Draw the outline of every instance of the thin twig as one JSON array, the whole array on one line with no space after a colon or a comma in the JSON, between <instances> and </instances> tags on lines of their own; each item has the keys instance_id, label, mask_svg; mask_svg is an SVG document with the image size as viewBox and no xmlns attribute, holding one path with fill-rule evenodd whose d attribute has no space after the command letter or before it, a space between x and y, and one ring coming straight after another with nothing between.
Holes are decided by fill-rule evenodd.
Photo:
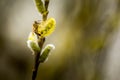
<instances>
[{"instance_id":1,"label":"thin twig","mask_svg":"<svg viewBox=\"0 0 120 80\"><path fill-rule=\"evenodd\" d=\"M35 80L37 75L39 64L40 64L39 59L42 49L43 45L45 41L45 38L40 38L40 40L38 41L40 48L40 52L36 53L35 54L35 60L33 69L32 80Z\"/></svg>"},{"instance_id":2,"label":"thin twig","mask_svg":"<svg viewBox=\"0 0 120 80\"><path fill-rule=\"evenodd\" d=\"M38 42L40 48L40 52L35 53L35 60L33 69L32 80L35 80L37 76L38 69L39 65L40 64L39 59L42 49L43 45L45 41L45 38L43 38L39 37L41 35L36 34L38 35ZM47 20L47 18L49 11L48 10L49 0L44 0L44 3L45 11L46 12L42 13L42 20L45 21ZM41 0L35 0L38 4L38 1L40 1L41 5L43 5ZM40 5L37 4L37 7L38 5L41 9ZM34 30L33 29L33 31L34 31Z\"/></svg>"},{"instance_id":3,"label":"thin twig","mask_svg":"<svg viewBox=\"0 0 120 80\"><path fill-rule=\"evenodd\" d=\"M46 12L42 14L43 21L45 21L47 18L49 12L48 9L49 4L49 0L44 0L45 4L44 3Z\"/></svg>"},{"instance_id":4,"label":"thin twig","mask_svg":"<svg viewBox=\"0 0 120 80\"><path fill-rule=\"evenodd\" d=\"M39 57L39 53L38 52L35 56L35 62L33 70L32 79L33 80L37 79L36 78L39 65L38 62Z\"/></svg>"}]
</instances>

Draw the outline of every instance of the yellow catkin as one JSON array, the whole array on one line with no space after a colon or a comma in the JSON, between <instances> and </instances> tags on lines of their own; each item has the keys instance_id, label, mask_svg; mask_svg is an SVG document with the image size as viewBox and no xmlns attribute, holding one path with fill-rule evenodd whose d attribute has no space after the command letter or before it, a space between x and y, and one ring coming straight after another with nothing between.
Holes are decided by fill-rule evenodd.
<instances>
[{"instance_id":1,"label":"yellow catkin","mask_svg":"<svg viewBox=\"0 0 120 80\"><path fill-rule=\"evenodd\" d=\"M37 33L40 34L41 37L45 37L50 35L55 29L56 22L54 18L50 18L45 21L42 21L38 26Z\"/></svg>"}]
</instances>

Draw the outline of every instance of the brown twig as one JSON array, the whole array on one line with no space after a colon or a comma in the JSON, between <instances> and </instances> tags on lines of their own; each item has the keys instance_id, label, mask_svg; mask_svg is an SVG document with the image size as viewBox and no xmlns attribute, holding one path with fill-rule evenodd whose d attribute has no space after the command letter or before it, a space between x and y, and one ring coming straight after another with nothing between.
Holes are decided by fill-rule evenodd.
<instances>
[{"instance_id":1,"label":"brown twig","mask_svg":"<svg viewBox=\"0 0 120 80\"><path fill-rule=\"evenodd\" d=\"M33 73L32 73L32 80L35 80L36 79L37 73L38 72L38 68L40 63L39 61L39 58L42 50L42 48L45 41L45 38L41 38L40 35L36 34L38 36L38 43L40 48L40 51L35 53L35 62L34 62ZM49 12L48 10L49 0L44 0L44 7L45 7L45 12L44 13L42 13L42 20L45 21L47 20L47 17ZM32 31L36 33L35 30ZM40 0L41 1L41 0ZM42 2L41 2L42 3ZM36 24L36 23L35 23ZM34 28L33 28L34 29Z\"/></svg>"},{"instance_id":2,"label":"brown twig","mask_svg":"<svg viewBox=\"0 0 120 80\"><path fill-rule=\"evenodd\" d=\"M39 39L38 43L40 48L40 52L36 53L35 54L35 60L33 69L32 80L35 80L36 78L39 65L40 64L39 59L43 45L45 41L45 38L39 38Z\"/></svg>"}]
</instances>

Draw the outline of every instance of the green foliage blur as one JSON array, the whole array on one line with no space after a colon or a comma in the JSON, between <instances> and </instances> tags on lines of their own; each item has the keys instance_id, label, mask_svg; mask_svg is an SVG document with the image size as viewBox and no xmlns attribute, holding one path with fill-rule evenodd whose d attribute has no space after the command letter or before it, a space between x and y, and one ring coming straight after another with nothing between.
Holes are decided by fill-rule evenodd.
<instances>
[{"instance_id":1,"label":"green foliage blur","mask_svg":"<svg viewBox=\"0 0 120 80\"><path fill-rule=\"evenodd\" d=\"M109 77L111 76L105 76L110 73L105 70L107 58L110 46L112 46L112 38L118 31L120 19L120 1L118 0L50 0L50 4L48 8L49 9L49 13L48 17L54 17L56 20L56 24L57 24L55 32L46 39L46 43L44 44L51 43L55 44L56 49L52 51L52 52L47 62L40 64L37 79L38 80L116 80ZM33 0L0 0L0 10L1 8L0 15L0 80L31 80L32 70L33 65L34 63L34 59L32 54L27 47L26 43L28 35L31 30L32 25L35 20L40 20L42 19L38 12L36 8ZM108 79L105 78L108 77Z\"/></svg>"}]
</instances>

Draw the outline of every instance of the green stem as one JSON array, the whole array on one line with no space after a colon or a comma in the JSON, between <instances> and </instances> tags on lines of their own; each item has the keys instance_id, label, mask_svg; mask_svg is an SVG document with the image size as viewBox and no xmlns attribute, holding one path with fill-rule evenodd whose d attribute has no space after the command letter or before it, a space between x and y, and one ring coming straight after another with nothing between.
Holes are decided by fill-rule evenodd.
<instances>
[{"instance_id":1,"label":"green stem","mask_svg":"<svg viewBox=\"0 0 120 80\"><path fill-rule=\"evenodd\" d=\"M46 12L42 14L42 18L44 22L45 21L47 20L48 12L47 10Z\"/></svg>"},{"instance_id":2,"label":"green stem","mask_svg":"<svg viewBox=\"0 0 120 80\"><path fill-rule=\"evenodd\" d=\"M45 4L44 3L45 7L44 5L45 9L45 11L42 15L43 20L44 22L47 18L49 12L48 9L49 4L49 0L44 0Z\"/></svg>"},{"instance_id":3,"label":"green stem","mask_svg":"<svg viewBox=\"0 0 120 80\"><path fill-rule=\"evenodd\" d=\"M46 12L48 10L49 0L45 0L45 6Z\"/></svg>"}]
</instances>

